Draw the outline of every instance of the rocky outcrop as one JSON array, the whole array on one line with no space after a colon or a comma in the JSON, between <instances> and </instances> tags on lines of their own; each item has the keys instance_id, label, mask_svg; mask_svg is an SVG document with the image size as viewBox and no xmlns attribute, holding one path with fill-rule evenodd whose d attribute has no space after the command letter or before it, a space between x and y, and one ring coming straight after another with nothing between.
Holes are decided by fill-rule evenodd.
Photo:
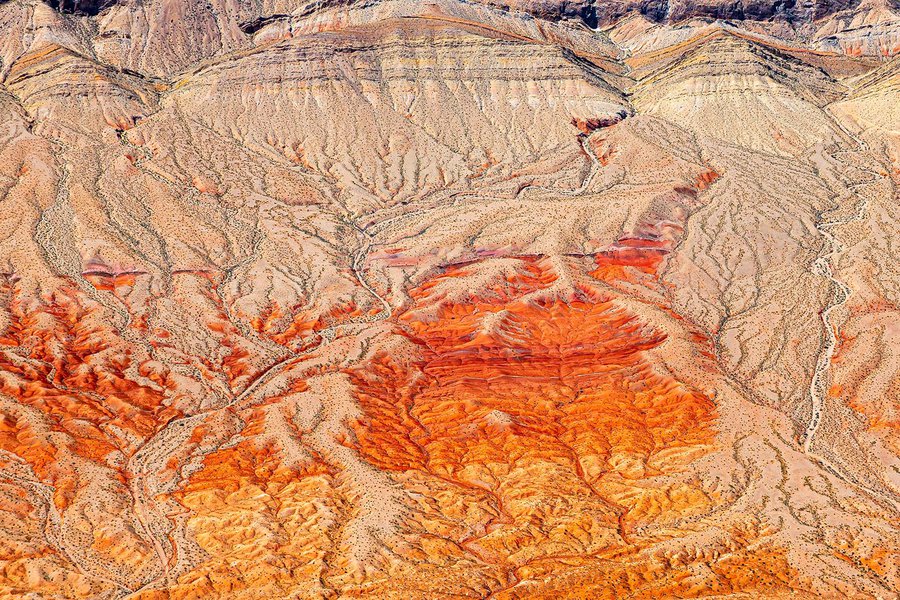
<instances>
[{"instance_id":1,"label":"rocky outcrop","mask_svg":"<svg viewBox=\"0 0 900 600\"><path fill-rule=\"evenodd\" d=\"M116 4L116 0L48 0L47 4L53 8L63 13L70 14L88 16L92 16L96 15L105 9Z\"/></svg>"},{"instance_id":2,"label":"rocky outcrop","mask_svg":"<svg viewBox=\"0 0 900 600\"><path fill-rule=\"evenodd\" d=\"M574 18L580 19L590 27L611 24L631 14L639 14L656 23L674 23L693 18L703 18L742 21L759 21L778 20L797 25L803 25L839 12L855 8L861 0L826 0L808 3L798 3L792 0L781 2L758 0L725 1L715 0L698 2L681 0L615 0L607 3L595 0L561 1L525 0L520 2L492 3L496 5L527 12L546 19Z\"/></svg>"}]
</instances>

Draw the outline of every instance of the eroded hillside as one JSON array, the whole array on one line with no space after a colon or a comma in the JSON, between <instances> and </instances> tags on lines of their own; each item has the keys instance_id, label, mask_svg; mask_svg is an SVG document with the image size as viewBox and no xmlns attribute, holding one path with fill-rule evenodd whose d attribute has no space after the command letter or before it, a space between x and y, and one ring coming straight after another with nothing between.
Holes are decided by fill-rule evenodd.
<instances>
[{"instance_id":1,"label":"eroded hillside","mask_svg":"<svg viewBox=\"0 0 900 600\"><path fill-rule=\"evenodd\" d=\"M0 598L224 598L896 598L900 592L900 194L900 14L890 2L736 3L708 2L331 2L150 0L122 2L16 0L0 8Z\"/></svg>"}]
</instances>

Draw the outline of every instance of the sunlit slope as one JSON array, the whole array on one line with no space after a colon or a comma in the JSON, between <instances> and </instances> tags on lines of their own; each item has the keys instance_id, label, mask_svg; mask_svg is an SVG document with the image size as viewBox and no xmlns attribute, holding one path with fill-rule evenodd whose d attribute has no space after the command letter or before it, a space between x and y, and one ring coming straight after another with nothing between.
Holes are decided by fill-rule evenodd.
<instances>
[{"instance_id":1,"label":"sunlit slope","mask_svg":"<svg viewBox=\"0 0 900 600\"><path fill-rule=\"evenodd\" d=\"M834 138L836 129L822 109L826 104L839 98L843 90L842 86L820 70L797 59L724 30L715 30L660 51L649 57L638 58L640 65L634 72L640 83L633 89L635 106L641 111L659 116L707 136L749 149L783 155L796 155L804 152L818 140Z\"/></svg>"}]
</instances>

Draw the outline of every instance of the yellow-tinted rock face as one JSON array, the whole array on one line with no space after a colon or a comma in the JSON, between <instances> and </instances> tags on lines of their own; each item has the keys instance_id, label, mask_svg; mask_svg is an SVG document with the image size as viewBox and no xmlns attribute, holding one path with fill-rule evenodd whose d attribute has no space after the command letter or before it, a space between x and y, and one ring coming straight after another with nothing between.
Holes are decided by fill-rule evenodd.
<instances>
[{"instance_id":1,"label":"yellow-tinted rock face","mask_svg":"<svg viewBox=\"0 0 900 600\"><path fill-rule=\"evenodd\" d=\"M898 247L900 151L896 12L891 4L488 2L247 3L231 1L43 2L0 3L0 599L541 598L893 598L900 594L900 356Z\"/></svg>"}]
</instances>

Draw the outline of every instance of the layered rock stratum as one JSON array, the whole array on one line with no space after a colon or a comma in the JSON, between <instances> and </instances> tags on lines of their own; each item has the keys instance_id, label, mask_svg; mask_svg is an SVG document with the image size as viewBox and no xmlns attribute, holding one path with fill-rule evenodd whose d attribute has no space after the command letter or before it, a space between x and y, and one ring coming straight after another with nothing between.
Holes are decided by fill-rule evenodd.
<instances>
[{"instance_id":1,"label":"layered rock stratum","mask_svg":"<svg viewBox=\"0 0 900 600\"><path fill-rule=\"evenodd\" d=\"M44 599L825 598L899 598L900 577L900 11L888 0L736 1L382 0L293 3L286 0L11 0L0 5L0 598Z\"/></svg>"}]
</instances>

